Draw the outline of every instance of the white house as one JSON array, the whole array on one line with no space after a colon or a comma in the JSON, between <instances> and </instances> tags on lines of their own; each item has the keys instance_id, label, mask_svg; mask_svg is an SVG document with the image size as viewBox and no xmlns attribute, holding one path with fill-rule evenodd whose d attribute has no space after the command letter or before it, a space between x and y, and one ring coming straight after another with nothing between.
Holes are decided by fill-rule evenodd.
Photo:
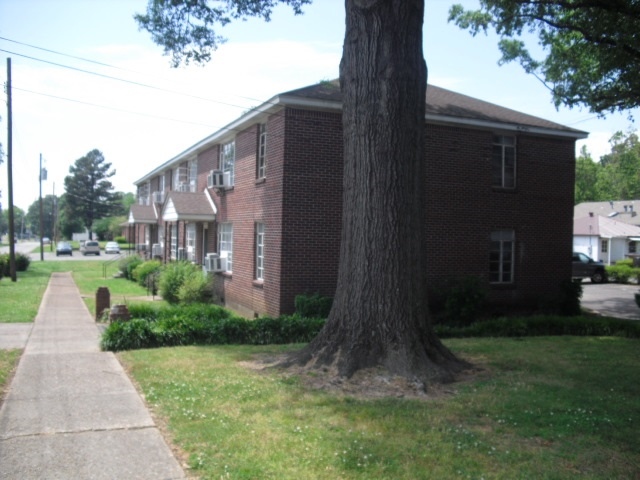
<instances>
[{"instance_id":1,"label":"white house","mask_svg":"<svg viewBox=\"0 0 640 480\"><path fill-rule=\"evenodd\" d=\"M636 256L640 257L640 227L619 220L614 217L607 217L591 213L587 216L574 219L573 236L573 251L581 252L596 260L601 260L606 264L612 264L619 260Z\"/></svg>"}]
</instances>

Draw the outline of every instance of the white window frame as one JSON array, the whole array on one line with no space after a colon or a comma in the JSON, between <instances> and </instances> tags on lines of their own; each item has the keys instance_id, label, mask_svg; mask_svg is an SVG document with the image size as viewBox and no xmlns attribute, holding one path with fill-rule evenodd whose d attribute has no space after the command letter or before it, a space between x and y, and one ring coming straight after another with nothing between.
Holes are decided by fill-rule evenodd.
<instances>
[{"instance_id":1,"label":"white window frame","mask_svg":"<svg viewBox=\"0 0 640 480\"><path fill-rule=\"evenodd\" d=\"M500 135L494 135L492 147L492 161L491 165L492 171L492 186L500 188L514 189L516 186L516 167L517 163L516 152L516 139L514 136Z\"/></svg>"},{"instance_id":2,"label":"white window frame","mask_svg":"<svg viewBox=\"0 0 640 480\"><path fill-rule=\"evenodd\" d=\"M512 230L498 230L491 232L490 243L490 262L489 271L490 283L495 284L512 284L514 280L515 246L515 232Z\"/></svg>"},{"instance_id":3,"label":"white window frame","mask_svg":"<svg viewBox=\"0 0 640 480\"><path fill-rule=\"evenodd\" d=\"M173 223L171 227L171 237L170 242L171 240L170 249L170 256L173 260L177 259L178 239L178 232L179 228L177 223Z\"/></svg>"},{"instance_id":4,"label":"white window frame","mask_svg":"<svg viewBox=\"0 0 640 480\"><path fill-rule=\"evenodd\" d=\"M255 225L255 244L256 248L255 257L255 263L256 267L255 272L255 279L262 281L264 280L264 252L265 228L264 223L257 222Z\"/></svg>"},{"instance_id":5,"label":"white window frame","mask_svg":"<svg viewBox=\"0 0 640 480\"><path fill-rule=\"evenodd\" d=\"M233 141L220 145L219 168L224 173L228 173L230 182L229 186L233 186L235 183L235 139Z\"/></svg>"},{"instance_id":6,"label":"white window frame","mask_svg":"<svg viewBox=\"0 0 640 480\"><path fill-rule=\"evenodd\" d=\"M220 258L226 258L226 270L224 271L231 273L233 268L233 223L220 223L218 226L218 251Z\"/></svg>"},{"instance_id":7,"label":"white window frame","mask_svg":"<svg viewBox=\"0 0 640 480\"><path fill-rule=\"evenodd\" d=\"M195 254L196 236L196 223L186 223L186 244L187 260L193 262L196 260Z\"/></svg>"},{"instance_id":8,"label":"white window frame","mask_svg":"<svg viewBox=\"0 0 640 480\"><path fill-rule=\"evenodd\" d=\"M188 174L189 192L197 192L197 183L198 165L197 158L189 161L188 166Z\"/></svg>"},{"instance_id":9,"label":"white window frame","mask_svg":"<svg viewBox=\"0 0 640 480\"><path fill-rule=\"evenodd\" d=\"M259 179L266 177L266 160L267 138L267 127L266 123L259 124L258 145L257 159L256 178Z\"/></svg>"}]
</instances>

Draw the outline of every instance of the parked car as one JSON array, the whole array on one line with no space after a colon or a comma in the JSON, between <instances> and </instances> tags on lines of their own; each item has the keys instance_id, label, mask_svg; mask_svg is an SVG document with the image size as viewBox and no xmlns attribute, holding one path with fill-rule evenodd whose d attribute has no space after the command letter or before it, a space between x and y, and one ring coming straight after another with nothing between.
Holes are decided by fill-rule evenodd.
<instances>
[{"instance_id":1,"label":"parked car","mask_svg":"<svg viewBox=\"0 0 640 480\"><path fill-rule=\"evenodd\" d=\"M71 255L73 255L72 250L73 252L72 246L67 242L58 242L56 246L56 256L65 255L73 256Z\"/></svg>"},{"instance_id":2,"label":"parked car","mask_svg":"<svg viewBox=\"0 0 640 480\"><path fill-rule=\"evenodd\" d=\"M120 252L120 247L118 243L113 241L112 241L105 243L105 254L119 254Z\"/></svg>"},{"instance_id":3,"label":"parked car","mask_svg":"<svg viewBox=\"0 0 640 480\"><path fill-rule=\"evenodd\" d=\"M49 245L51 242L51 240L47 237L43 237L42 239L42 243L45 245Z\"/></svg>"},{"instance_id":4,"label":"parked car","mask_svg":"<svg viewBox=\"0 0 640 480\"><path fill-rule=\"evenodd\" d=\"M83 243L80 248L80 252L85 256L91 254L100 256L100 247L98 242L96 241L92 241L88 240Z\"/></svg>"},{"instance_id":5,"label":"parked car","mask_svg":"<svg viewBox=\"0 0 640 480\"><path fill-rule=\"evenodd\" d=\"M596 261L585 254L580 252L573 252L572 277L577 278L590 278L592 283L601 283L607 281L607 276L605 266L602 261Z\"/></svg>"}]
</instances>

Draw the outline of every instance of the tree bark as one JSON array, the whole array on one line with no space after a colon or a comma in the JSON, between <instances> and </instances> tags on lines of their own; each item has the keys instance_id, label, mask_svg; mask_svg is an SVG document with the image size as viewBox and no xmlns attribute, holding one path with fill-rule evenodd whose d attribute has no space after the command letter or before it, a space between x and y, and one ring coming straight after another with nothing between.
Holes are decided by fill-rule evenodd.
<instances>
[{"instance_id":1,"label":"tree bark","mask_svg":"<svg viewBox=\"0 0 640 480\"><path fill-rule=\"evenodd\" d=\"M426 294L425 235L425 170L424 165L426 81L427 71L422 50L424 0L346 0L346 32L340 69L340 80L343 97L344 169L343 217L339 273L332 311L323 330L295 359L310 366L336 366L339 375L349 377L361 369L382 366L390 372L428 384L453 381L453 375L468 365L457 359L437 338L429 321Z\"/></svg>"}]
</instances>

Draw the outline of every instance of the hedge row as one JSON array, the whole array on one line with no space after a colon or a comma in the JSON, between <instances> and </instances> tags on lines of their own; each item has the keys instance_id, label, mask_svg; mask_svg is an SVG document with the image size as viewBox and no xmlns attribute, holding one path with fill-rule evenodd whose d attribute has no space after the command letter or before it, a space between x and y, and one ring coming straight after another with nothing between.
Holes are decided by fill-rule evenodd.
<instances>
[{"instance_id":1,"label":"hedge row","mask_svg":"<svg viewBox=\"0 0 640 480\"><path fill-rule=\"evenodd\" d=\"M130 311L147 315L147 318L136 318L128 322L113 322L102 335L101 349L114 351L182 345L249 344L253 345L305 343L314 338L324 325L325 319L307 318L297 315L274 318L266 317L250 320L235 316L219 306L203 305L189 308L178 308L154 309L150 307L131 307ZM602 317L533 316L516 318L500 318L481 321L466 327L434 326L439 338L554 336L562 335L585 336L618 336L630 338L640 338L640 322Z\"/></svg>"},{"instance_id":2,"label":"hedge row","mask_svg":"<svg viewBox=\"0 0 640 480\"><path fill-rule=\"evenodd\" d=\"M441 338L484 337L510 337L570 335L579 336L618 336L632 338L640 338L640 322L606 317L580 317L550 316L538 316L511 318L505 317L485 320L463 327L455 327L444 325L435 326L436 334Z\"/></svg>"},{"instance_id":3,"label":"hedge row","mask_svg":"<svg viewBox=\"0 0 640 480\"><path fill-rule=\"evenodd\" d=\"M113 351L183 345L249 344L255 345L299 343L308 342L315 337L325 323L324 319L306 318L294 315L275 318L266 317L250 320L218 312L210 316L205 315L207 310L225 309L210 305L202 305L198 315L179 314L177 308L173 314L160 310L154 313L155 317L143 318L134 318L127 322L115 322L109 325L102 336L101 345L102 350ZM188 308L192 313L199 308Z\"/></svg>"}]
</instances>

